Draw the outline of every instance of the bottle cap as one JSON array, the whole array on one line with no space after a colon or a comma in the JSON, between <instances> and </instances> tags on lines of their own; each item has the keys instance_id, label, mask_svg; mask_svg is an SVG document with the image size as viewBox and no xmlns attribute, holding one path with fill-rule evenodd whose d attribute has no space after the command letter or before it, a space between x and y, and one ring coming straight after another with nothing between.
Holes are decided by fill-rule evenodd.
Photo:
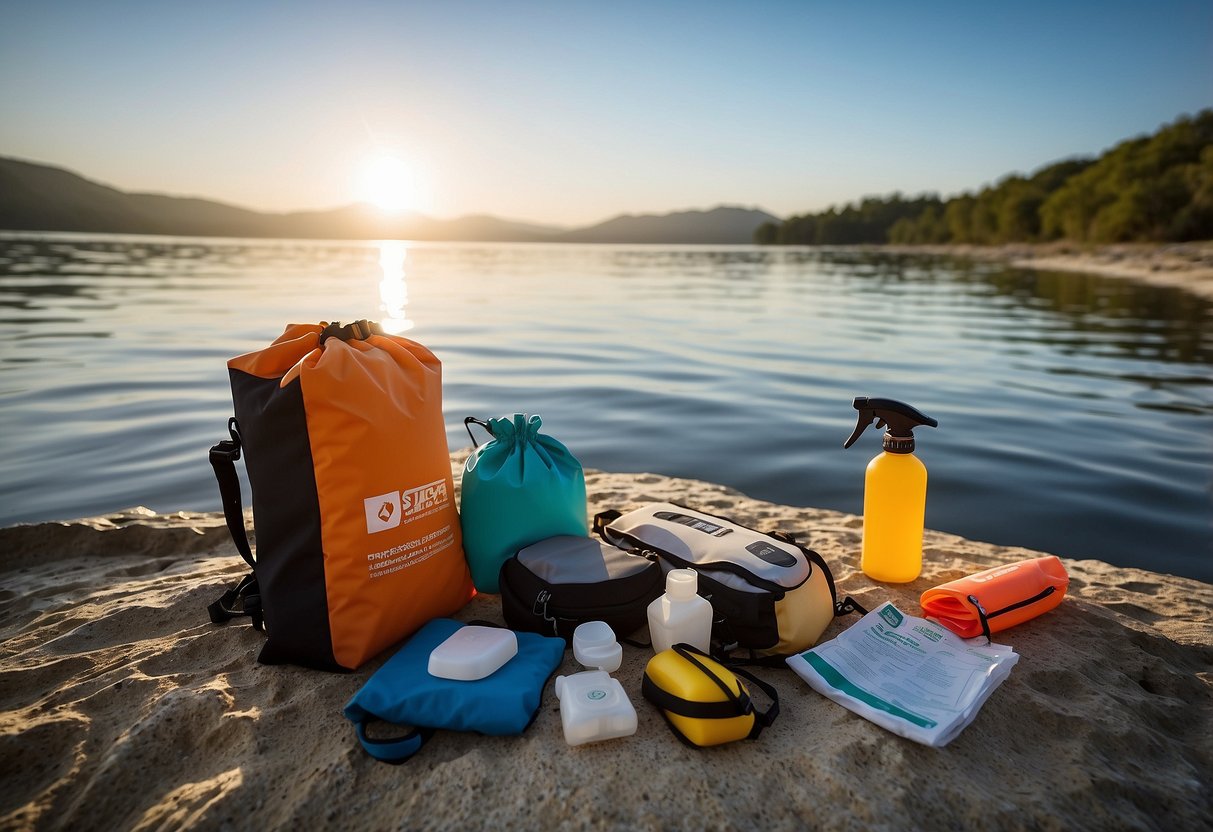
<instances>
[{"instance_id":1,"label":"bottle cap","mask_svg":"<svg viewBox=\"0 0 1213 832\"><path fill-rule=\"evenodd\" d=\"M579 663L588 668L596 668L610 673L618 669L622 660L622 646L618 644L615 633L608 624L602 621L590 621L580 624L574 631L572 643L574 657Z\"/></svg>"},{"instance_id":2,"label":"bottle cap","mask_svg":"<svg viewBox=\"0 0 1213 832\"><path fill-rule=\"evenodd\" d=\"M666 575L666 593L673 598L682 600L695 596L697 592L697 572L691 569L673 569Z\"/></svg>"}]
</instances>

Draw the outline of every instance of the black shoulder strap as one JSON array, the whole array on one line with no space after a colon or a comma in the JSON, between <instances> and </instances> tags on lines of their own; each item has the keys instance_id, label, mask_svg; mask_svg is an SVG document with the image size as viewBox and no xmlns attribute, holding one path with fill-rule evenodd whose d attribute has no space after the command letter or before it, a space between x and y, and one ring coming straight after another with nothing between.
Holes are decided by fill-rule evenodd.
<instances>
[{"instance_id":1,"label":"black shoulder strap","mask_svg":"<svg viewBox=\"0 0 1213 832\"><path fill-rule=\"evenodd\" d=\"M756 738L764 727L768 727L774 722L779 713L779 700L778 693L775 687L763 681L750 672L737 668L732 668L733 673L746 679L759 688L772 702L764 712L754 708L755 722L749 738Z\"/></svg>"},{"instance_id":2,"label":"black shoulder strap","mask_svg":"<svg viewBox=\"0 0 1213 832\"><path fill-rule=\"evenodd\" d=\"M245 528L239 478L234 464L241 456L241 441L237 420L233 417L228 420L228 428L231 439L221 441L210 449L209 458L219 486L221 501L227 525L237 549L245 561L254 569L256 565L251 552Z\"/></svg>"},{"instance_id":3,"label":"black shoulder strap","mask_svg":"<svg viewBox=\"0 0 1213 832\"><path fill-rule=\"evenodd\" d=\"M762 667L778 669L787 669L787 655L779 654L760 656L752 649L748 649L748 656L737 656L731 655L731 651L726 651L714 648L713 657L718 663L734 671L742 667Z\"/></svg>"},{"instance_id":4,"label":"black shoulder strap","mask_svg":"<svg viewBox=\"0 0 1213 832\"><path fill-rule=\"evenodd\" d=\"M241 455L241 440L236 418L229 418L228 428L231 439L221 441L210 449L209 458L217 479L226 523L237 550L253 570L234 587L226 590L220 598L207 607L212 623L222 623L239 616L249 615L256 630L263 630L263 619L258 582L255 573L256 563L252 555L245 527L239 479L234 465Z\"/></svg>"}]
</instances>

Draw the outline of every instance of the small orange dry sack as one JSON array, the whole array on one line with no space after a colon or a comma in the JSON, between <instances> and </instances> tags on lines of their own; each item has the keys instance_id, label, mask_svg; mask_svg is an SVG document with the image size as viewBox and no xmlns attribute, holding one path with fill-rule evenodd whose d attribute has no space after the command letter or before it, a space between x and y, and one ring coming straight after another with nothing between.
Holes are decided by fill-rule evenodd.
<instances>
[{"instance_id":1,"label":"small orange dry sack","mask_svg":"<svg viewBox=\"0 0 1213 832\"><path fill-rule=\"evenodd\" d=\"M441 364L427 348L408 339L383 333L376 324L361 321L351 324L290 325L269 347L228 361L235 416L228 424L232 437L210 449L210 460L218 478L228 527L252 573L208 608L213 622L247 614L268 635L258 661L288 663L329 670L354 669L434 618L452 614L468 601L474 592L462 548L441 403ZM251 487L257 547L254 560L245 533L239 483L233 462L243 454Z\"/></svg>"},{"instance_id":2,"label":"small orange dry sack","mask_svg":"<svg viewBox=\"0 0 1213 832\"><path fill-rule=\"evenodd\" d=\"M970 638L1004 630L1035 617L1056 607L1061 603L1068 585L1068 574L1058 558L1051 555L996 567L926 590L921 597L921 605L925 615L936 620L963 638Z\"/></svg>"}]
</instances>

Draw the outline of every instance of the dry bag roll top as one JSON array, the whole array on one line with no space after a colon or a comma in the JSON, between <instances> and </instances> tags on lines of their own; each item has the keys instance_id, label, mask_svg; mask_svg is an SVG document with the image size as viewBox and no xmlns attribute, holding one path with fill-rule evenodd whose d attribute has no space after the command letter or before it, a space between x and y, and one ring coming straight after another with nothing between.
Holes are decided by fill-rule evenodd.
<instances>
[{"instance_id":1,"label":"dry bag roll top","mask_svg":"<svg viewBox=\"0 0 1213 832\"><path fill-rule=\"evenodd\" d=\"M702 747L758 737L763 728L771 725L779 713L778 696L775 688L747 672L736 667L726 668L689 644L676 644L670 649L657 654L647 663L642 682L642 695L659 709L673 732L685 743ZM764 692L771 702L765 711L754 706L748 687L737 677L743 677Z\"/></svg>"},{"instance_id":2,"label":"dry bag roll top","mask_svg":"<svg viewBox=\"0 0 1213 832\"><path fill-rule=\"evenodd\" d=\"M758 657L786 656L812 647L836 615L861 609L850 597L840 604L829 568L818 553L797 543L791 535L780 532L764 534L724 518L669 503L654 503L624 514L611 510L595 516L595 529L607 542L656 554L665 570L688 567L698 573L698 593L710 601L713 608L713 640L724 652L743 647Z\"/></svg>"},{"instance_id":3,"label":"dry bag roll top","mask_svg":"<svg viewBox=\"0 0 1213 832\"><path fill-rule=\"evenodd\" d=\"M588 535L585 480L581 464L560 442L539 432L543 420L537 415L516 414L511 418L495 418L486 422L470 417L464 420L471 437L471 424L478 424L492 434L492 440L476 448L466 462L462 476L460 506L464 545L474 584L479 591L497 594L500 566L522 547L556 535Z\"/></svg>"},{"instance_id":4,"label":"dry bag roll top","mask_svg":"<svg viewBox=\"0 0 1213 832\"><path fill-rule=\"evenodd\" d=\"M1068 585L1068 572L1056 556L1050 555L996 567L929 589L922 594L920 602L925 615L935 619L964 639L984 634L988 639L991 634L1019 624L1055 608L1062 602Z\"/></svg>"},{"instance_id":5,"label":"dry bag roll top","mask_svg":"<svg viewBox=\"0 0 1213 832\"><path fill-rule=\"evenodd\" d=\"M267 663L290 663L325 669L354 669L430 620L457 611L474 594L462 549L441 405L441 364L429 350L414 341L382 333L376 325L362 321L352 324L291 325L270 347L228 361L235 413L231 440L212 447L211 460L219 480L228 527L254 573L209 608L214 621L245 613L264 621L267 638L258 660ZM233 462L243 454L249 474L258 554L254 562L245 537L239 487Z\"/></svg>"}]
</instances>

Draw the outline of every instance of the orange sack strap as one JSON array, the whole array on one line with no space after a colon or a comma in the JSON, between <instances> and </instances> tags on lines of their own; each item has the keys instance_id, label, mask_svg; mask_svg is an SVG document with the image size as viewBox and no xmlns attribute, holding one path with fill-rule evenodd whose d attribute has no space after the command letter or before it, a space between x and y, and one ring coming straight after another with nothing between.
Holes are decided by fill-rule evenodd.
<instances>
[{"instance_id":1,"label":"orange sack strap","mask_svg":"<svg viewBox=\"0 0 1213 832\"><path fill-rule=\"evenodd\" d=\"M1003 630L1024 622L1060 605L1068 586L1069 577L1061 561L1055 556L1050 555L996 567L929 589L922 594L920 602L925 615L934 619L963 638L970 638Z\"/></svg>"}]
</instances>

